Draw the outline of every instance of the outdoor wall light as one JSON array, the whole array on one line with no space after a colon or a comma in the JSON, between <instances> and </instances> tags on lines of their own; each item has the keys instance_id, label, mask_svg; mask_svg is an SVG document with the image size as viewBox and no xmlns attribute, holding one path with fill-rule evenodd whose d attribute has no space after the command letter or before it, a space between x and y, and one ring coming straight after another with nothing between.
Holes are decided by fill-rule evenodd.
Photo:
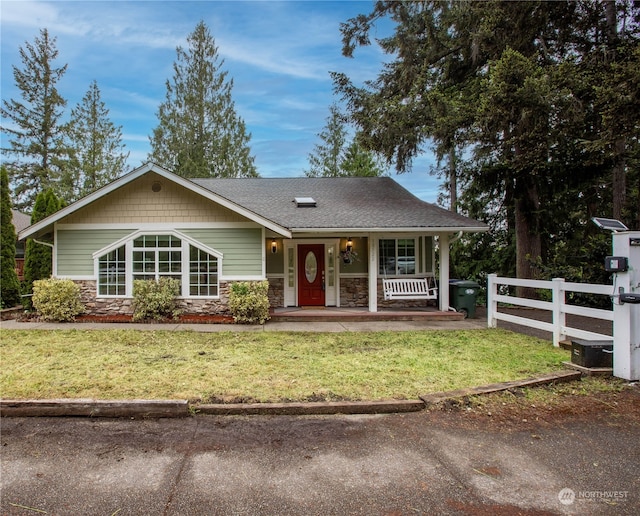
<instances>
[{"instance_id":1,"label":"outdoor wall light","mask_svg":"<svg viewBox=\"0 0 640 516\"><path fill-rule=\"evenodd\" d=\"M271 251L273 254L277 253L277 243L275 239L272 239L271 246Z\"/></svg>"},{"instance_id":2,"label":"outdoor wall light","mask_svg":"<svg viewBox=\"0 0 640 516\"><path fill-rule=\"evenodd\" d=\"M351 252L353 249L353 242L351 238L352 237L348 237L346 245L346 250L347 252Z\"/></svg>"}]
</instances>

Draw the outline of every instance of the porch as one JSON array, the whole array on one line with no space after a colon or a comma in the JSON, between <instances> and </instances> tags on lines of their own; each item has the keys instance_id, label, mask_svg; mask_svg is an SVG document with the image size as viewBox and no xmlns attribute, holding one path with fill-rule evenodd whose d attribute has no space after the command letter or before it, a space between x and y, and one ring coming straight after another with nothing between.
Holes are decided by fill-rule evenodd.
<instances>
[{"instance_id":1,"label":"porch","mask_svg":"<svg viewBox=\"0 0 640 516\"><path fill-rule=\"evenodd\" d=\"M376 312L371 312L365 307L288 307L272 309L270 315L272 322L356 322L379 321L410 321L430 323L435 321L444 322L456 322L464 320L464 314L451 311L444 312L431 307L421 308L381 308Z\"/></svg>"}]
</instances>

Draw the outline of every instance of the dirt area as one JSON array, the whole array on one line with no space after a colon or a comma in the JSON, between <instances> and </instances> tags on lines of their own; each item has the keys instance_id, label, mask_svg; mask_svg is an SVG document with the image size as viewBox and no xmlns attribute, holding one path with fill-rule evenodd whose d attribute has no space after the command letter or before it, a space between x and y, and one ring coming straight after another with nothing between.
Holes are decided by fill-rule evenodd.
<instances>
[{"instance_id":1,"label":"dirt area","mask_svg":"<svg viewBox=\"0 0 640 516\"><path fill-rule=\"evenodd\" d=\"M512 431L525 431L559 426L565 421L599 421L614 425L622 418L640 426L640 384L626 382L615 378L601 379L586 378L580 382L532 388L527 396L524 390L516 389L499 393L474 397L460 401L456 400L442 403L429 410L430 416L445 426L450 424L460 428Z\"/></svg>"}]
</instances>

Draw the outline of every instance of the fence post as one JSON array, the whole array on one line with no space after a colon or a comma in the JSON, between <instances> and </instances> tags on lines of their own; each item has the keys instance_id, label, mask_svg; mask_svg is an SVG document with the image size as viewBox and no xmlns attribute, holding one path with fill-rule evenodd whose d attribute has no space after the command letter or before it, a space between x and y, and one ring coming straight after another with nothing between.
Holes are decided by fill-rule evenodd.
<instances>
[{"instance_id":1,"label":"fence post","mask_svg":"<svg viewBox=\"0 0 640 516\"><path fill-rule=\"evenodd\" d=\"M497 320L494 315L497 311L497 301L495 301L495 297L497 294L497 274L489 274L487 278L487 323L489 328L493 328L497 327Z\"/></svg>"},{"instance_id":2,"label":"fence post","mask_svg":"<svg viewBox=\"0 0 640 516\"><path fill-rule=\"evenodd\" d=\"M552 278L552 312L553 334L553 345L558 347L561 340L565 340L566 336L561 329L566 326L566 314L564 310L565 298L564 278Z\"/></svg>"}]
</instances>

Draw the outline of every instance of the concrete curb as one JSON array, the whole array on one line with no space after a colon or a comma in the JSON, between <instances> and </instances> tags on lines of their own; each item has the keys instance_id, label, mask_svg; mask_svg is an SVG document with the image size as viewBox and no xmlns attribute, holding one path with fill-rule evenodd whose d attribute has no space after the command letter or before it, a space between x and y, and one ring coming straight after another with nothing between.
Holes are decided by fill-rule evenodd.
<instances>
[{"instance_id":1,"label":"concrete curb","mask_svg":"<svg viewBox=\"0 0 640 516\"><path fill-rule=\"evenodd\" d=\"M343 414L378 414L415 412L445 401L517 388L538 386L559 382L567 382L581 379L581 371L561 371L523 380L506 382L479 387L422 395L419 400L398 400L363 402L258 403L244 404L191 404L186 400L117 400L67 399L32 400L4 399L0 400L0 417L55 417L168 418L185 417L198 414L227 416L232 415L320 415Z\"/></svg>"}]
</instances>

